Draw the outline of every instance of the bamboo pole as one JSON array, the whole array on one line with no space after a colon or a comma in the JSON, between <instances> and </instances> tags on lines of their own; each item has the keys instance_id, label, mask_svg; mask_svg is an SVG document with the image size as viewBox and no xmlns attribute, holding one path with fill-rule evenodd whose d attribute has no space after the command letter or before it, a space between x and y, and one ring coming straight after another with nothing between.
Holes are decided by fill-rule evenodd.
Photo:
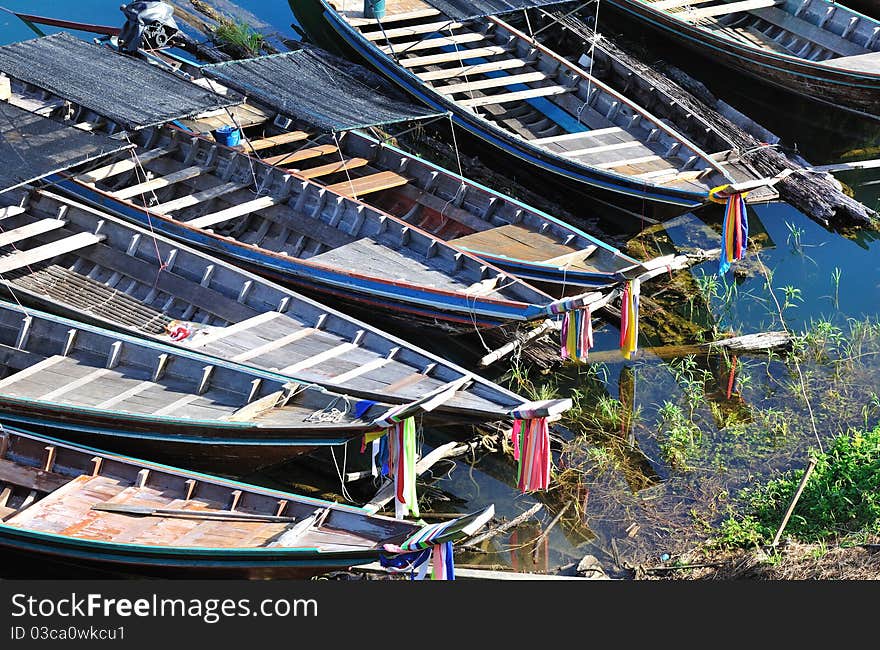
<instances>
[{"instance_id":1,"label":"bamboo pole","mask_svg":"<svg viewBox=\"0 0 880 650\"><path fill-rule=\"evenodd\" d=\"M780 539L798 501L817 463L816 458L811 458L809 462L808 466L787 510L773 541L770 546L777 547Z\"/></svg>"}]
</instances>

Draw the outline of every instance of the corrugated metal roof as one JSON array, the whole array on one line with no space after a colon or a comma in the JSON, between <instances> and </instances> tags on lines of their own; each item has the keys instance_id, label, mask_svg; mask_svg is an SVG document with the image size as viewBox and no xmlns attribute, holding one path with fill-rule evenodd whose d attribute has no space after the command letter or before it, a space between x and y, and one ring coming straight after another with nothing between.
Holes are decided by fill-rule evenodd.
<instances>
[{"instance_id":1,"label":"corrugated metal roof","mask_svg":"<svg viewBox=\"0 0 880 650\"><path fill-rule=\"evenodd\" d=\"M204 74L290 117L298 118L326 131L355 129L441 115L437 111L392 97L375 83L368 84L363 74L356 75L358 66L339 60L324 52L309 47L293 52L204 66Z\"/></svg>"},{"instance_id":2,"label":"corrugated metal roof","mask_svg":"<svg viewBox=\"0 0 880 650\"><path fill-rule=\"evenodd\" d=\"M11 77L34 85L62 98L83 106L129 130L136 130L241 103L241 97L223 97L134 57L121 54L106 47L87 43L64 32L46 37L12 44L0 47L0 70Z\"/></svg>"},{"instance_id":3,"label":"corrugated metal roof","mask_svg":"<svg viewBox=\"0 0 880 650\"><path fill-rule=\"evenodd\" d=\"M37 115L0 101L0 193L92 160L132 147L128 142L116 140L101 134L94 134L65 125L55 120Z\"/></svg>"},{"instance_id":4,"label":"corrugated metal roof","mask_svg":"<svg viewBox=\"0 0 880 650\"><path fill-rule=\"evenodd\" d=\"M525 8L558 4L571 0L425 0L432 6L453 19L458 20L501 14Z\"/></svg>"}]
</instances>

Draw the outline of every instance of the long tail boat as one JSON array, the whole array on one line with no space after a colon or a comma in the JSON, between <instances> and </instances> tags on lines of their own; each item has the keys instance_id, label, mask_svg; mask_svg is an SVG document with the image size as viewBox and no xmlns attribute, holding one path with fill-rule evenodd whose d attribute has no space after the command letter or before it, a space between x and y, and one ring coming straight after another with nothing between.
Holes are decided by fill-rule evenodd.
<instances>
[{"instance_id":1,"label":"long tail boat","mask_svg":"<svg viewBox=\"0 0 880 650\"><path fill-rule=\"evenodd\" d=\"M609 0L609 4L621 10L644 25L660 30L671 38L717 62L750 75L758 80L823 103L880 120L880 20L850 9L846 3L823 0Z\"/></svg>"},{"instance_id":2,"label":"long tail boat","mask_svg":"<svg viewBox=\"0 0 880 650\"><path fill-rule=\"evenodd\" d=\"M384 420L392 414L420 413L430 399L443 397L429 393L407 407L375 403L309 384L289 381L283 376L176 347L98 328L81 322L50 315L12 303L0 302L0 422L79 442L133 452L161 460L169 459L190 467L205 466L242 473L279 463L327 445L339 445L387 426ZM0 258L0 275L68 253L98 246L103 239L100 223L95 231L56 236L50 243L19 249ZM41 221L26 231L60 229L61 223ZM4 244L26 232L16 229L3 233Z\"/></svg>"},{"instance_id":3,"label":"long tail boat","mask_svg":"<svg viewBox=\"0 0 880 650\"><path fill-rule=\"evenodd\" d=\"M509 411L522 408L527 400L448 361L356 319L207 254L61 196L44 191L32 191L16 205L6 207L1 245L15 238L18 251L37 249L61 238L101 231L101 243L65 252L2 274L2 283L11 298L58 315L79 320L240 363L359 398L394 404L407 404L433 391L456 384L460 389L437 407L438 420L447 423L490 421L507 418Z\"/></svg>"},{"instance_id":4,"label":"long tail boat","mask_svg":"<svg viewBox=\"0 0 880 650\"><path fill-rule=\"evenodd\" d=\"M456 124L497 152L535 172L643 213L661 217L681 213L709 202L709 191L721 185L757 180L743 170L727 166L651 113L495 14L527 5L554 4L537 2L448 2L444 0L390 0L383 18L364 17L362 2L339 10L325 0L299 0L289 3L300 23L322 46L354 54L428 106L451 113Z\"/></svg>"},{"instance_id":5,"label":"long tail boat","mask_svg":"<svg viewBox=\"0 0 880 650\"><path fill-rule=\"evenodd\" d=\"M428 526L369 513L364 509L250 485L89 448L7 427L0 432L0 544L8 560L15 554L46 563L113 575L183 578L303 579L399 555L398 549L427 538L420 548L469 538L495 514L493 506L439 525Z\"/></svg>"}]
</instances>

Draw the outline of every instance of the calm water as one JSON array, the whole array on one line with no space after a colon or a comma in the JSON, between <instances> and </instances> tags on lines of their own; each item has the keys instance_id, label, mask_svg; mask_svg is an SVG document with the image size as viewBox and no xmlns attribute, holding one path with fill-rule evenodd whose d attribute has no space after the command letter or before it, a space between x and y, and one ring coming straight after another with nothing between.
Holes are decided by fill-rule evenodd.
<instances>
[{"instance_id":1,"label":"calm water","mask_svg":"<svg viewBox=\"0 0 880 650\"><path fill-rule=\"evenodd\" d=\"M493 554L467 559L472 563L498 564L521 569L551 569L592 552L608 565L614 540L622 558L649 562L692 536L695 517L713 523L713 499L775 469L802 466L806 447L816 441L801 430L770 437L754 434L754 423L778 411L780 420L803 424L803 409L780 378L786 375L781 365L743 358L736 386L739 401L714 400L721 410L709 408L710 398L697 407L705 432L692 466L686 471L671 466L664 458L657 433L658 409L665 401L684 402L689 389L687 371L647 355L635 361L602 365L599 379L571 370L552 378L563 387L590 391L591 396L619 397L640 415L619 433L630 441L627 451L593 438L583 442L581 453L561 460L582 476L577 508L572 508L536 552L531 542L541 530L534 521L498 542ZM769 235L759 257L772 274L772 284L782 301L783 287L797 288L800 294L785 314L788 325L796 331L823 317L843 325L847 320L880 317L880 244L877 233L864 233L853 239L830 233L788 205L778 204L750 208L753 233L762 228ZM707 83L715 93L772 130L814 164L834 162L851 151L880 146L880 126L808 104L746 82L731 83L706 66L671 50L665 52ZM487 453L471 463L460 462L437 466L429 489L432 511L470 511L493 502L499 515L511 518L536 502L534 496L520 495L512 488L516 467L502 456ZM735 301L713 300L711 316L720 330L748 333L780 328L762 274L737 279ZM122 25L119 1L87 0L63 5L55 0L6 0L5 5L14 10L101 24ZM294 38L287 0L245 0L236 4L251 14L252 25ZM667 229L668 238L678 246L717 247L717 236L705 225L720 223L720 211L708 211ZM878 411L866 407L863 413L837 413L831 398L816 407L824 431L833 433L851 423L877 424ZM880 204L880 170L842 174L839 178L854 189L859 200L877 210ZM869 364L852 372L849 383L856 394L880 393L877 370ZM0 12L0 44L34 37L32 32L16 18ZM540 515L545 525L570 495L557 490L541 498L547 506ZM597 350L614 350L618 332L607 325L596 333ZM250 480L286 485L298 482L295 475L276 472ZM709 261L690 270L695 278L714 275L718 263ZM816 365L811 376L820 385L829 371ZM780 432L785 428L778 424L760 429ZM724 387L706 385L707 394ZM223 9L224 1L211 3Z\"/></svg>"}]
</instances>

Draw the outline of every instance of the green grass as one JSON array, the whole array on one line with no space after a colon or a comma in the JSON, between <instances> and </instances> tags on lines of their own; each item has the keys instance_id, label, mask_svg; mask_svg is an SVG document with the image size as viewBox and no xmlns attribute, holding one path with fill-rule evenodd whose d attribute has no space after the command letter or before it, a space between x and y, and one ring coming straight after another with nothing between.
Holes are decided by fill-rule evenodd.
<instances>
[{"instance_id":1,"label":"green grass","mask_svg":"<svg viewBox=\"0 0 880 650\"><path fill-rule=\"evenodd\" d=\"M232 56L247 58L260 55L264 44L264 37L245 23L238 21L226 19L221 19L214 29L213 39L218 46Z\"/></svg>"},{"instance_id":2,"label":"green grass","mask_svg":"<svg viewBox=\"0 0 880 650\"><path fill-rule=\"evenodd\" d=\"M825 453L816 454L817 464L784 532L802 542L819 542L869 534L880 534L880 426L868 432L859 432L835 437ZM781 476L766 483L743 491L740 496L743 506L741 515L731 514L723 521L718 545L732 547L767 543L772 540L805 470L787 471Z\"/></svg>"}]
</instances>

